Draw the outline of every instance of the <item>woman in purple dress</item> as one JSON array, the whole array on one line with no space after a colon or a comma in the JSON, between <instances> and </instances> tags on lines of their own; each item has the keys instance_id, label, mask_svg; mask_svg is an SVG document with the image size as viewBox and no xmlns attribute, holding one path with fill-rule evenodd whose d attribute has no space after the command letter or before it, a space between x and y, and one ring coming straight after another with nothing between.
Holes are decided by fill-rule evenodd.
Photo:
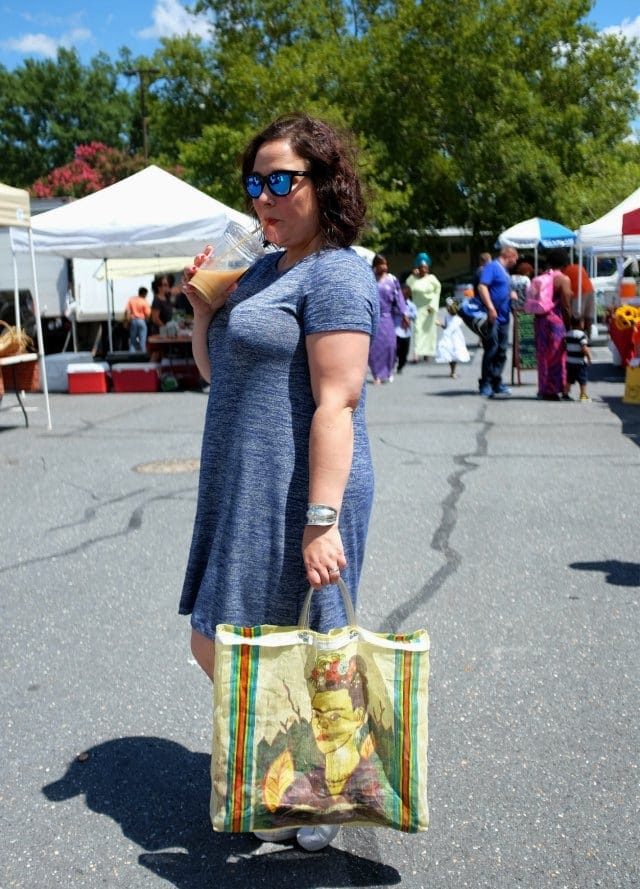
<instances>
[{"instance_id":1,"label":"woman in purple dress","mask_svg":"<svg viewBox=\"0 0 640 889\"><path fill-rule=\"evenodd\" d=\"M389 272L386 257L376 253L372 262L373 272L377 282L380 310L380 316L378 328L369 350L369 365L375 384L392 381L396 358L396 337L394 316L401 315L408 319L406 303L398 279Z\"/></svg>"},{"instance_id":2,"label":"woman in purple dress","mask_svg":"<svg viewBox=\"0 0 640 889\"><path fill-rule=\"evenodd\" d=\"M566 385L566 365L565 336L571 317L571 286L567 276L559 273L563 257L563 250L554 249L550 251L547 257L547 267L558 272L553 281L554 292L552 310L543 315L536 315L534 319L535 346L538 375L538 397L547 400L557 401L561 399Z\"/></svg>"}]
</instances>

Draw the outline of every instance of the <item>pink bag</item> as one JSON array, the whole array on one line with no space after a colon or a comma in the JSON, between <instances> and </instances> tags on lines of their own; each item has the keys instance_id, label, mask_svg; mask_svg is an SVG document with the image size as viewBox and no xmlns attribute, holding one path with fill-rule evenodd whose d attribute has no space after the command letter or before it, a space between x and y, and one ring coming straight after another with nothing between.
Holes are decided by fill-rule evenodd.
<instances>
[{"instance_id":1,"label":"pink bag","mask_svg":"<svg viewBox=\"0 0 640 889\"><path fill-rule=\"evenodd\" d=\"M543 315L553 310L554 306L554 281L556 277L562 273L557 270L551 269L532 279L526 290L526 299L523 308L524 313L539 315Z\"/></svg>"}]
</instances>

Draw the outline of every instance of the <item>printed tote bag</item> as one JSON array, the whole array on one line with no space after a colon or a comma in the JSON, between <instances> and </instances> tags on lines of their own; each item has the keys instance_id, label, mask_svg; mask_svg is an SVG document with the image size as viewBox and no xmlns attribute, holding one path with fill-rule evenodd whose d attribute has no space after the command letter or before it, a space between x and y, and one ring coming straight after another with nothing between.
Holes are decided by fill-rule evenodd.
<instances>
[{"instance_id":1,"label":"printed tote bag","mask_svg":"<svg viewBox=\"0 0 640 889\"><path fill-rule=\"evenodd\" d=\"M211 815L214 830L240 832L318 824L361 824L385 826L412 833L428 829L427 782L429 639L426 629L406 634L378 634L357 626L352 603L344 583L339 581L349 625L323 634L309 630L310 589L297 627L219 625L216 630Z\"/></svg>"}]
</instances>

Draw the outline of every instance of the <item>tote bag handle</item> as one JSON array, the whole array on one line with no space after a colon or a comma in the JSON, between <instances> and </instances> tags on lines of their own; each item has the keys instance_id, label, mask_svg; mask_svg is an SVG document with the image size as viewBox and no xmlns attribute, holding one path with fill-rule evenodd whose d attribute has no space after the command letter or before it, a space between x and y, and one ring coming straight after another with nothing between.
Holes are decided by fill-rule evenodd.
<instances>
[{"instance_id":1,"label":"tote bag handle","mask_svg":"<svg viewBox=\"0 0 640 889\"><path fill-rule=\"evenodd\" d=\"M355 612L352 601L347 588L342 578L338 577L336 584L340 590L349 626L356 626L356 619ZM315 590L314 587L310 587L307 593L301 610L298 627L302 629L309 629L309 625L311 602L314 592L320 592L320 590Z\"/></svg>"}]
</instances>

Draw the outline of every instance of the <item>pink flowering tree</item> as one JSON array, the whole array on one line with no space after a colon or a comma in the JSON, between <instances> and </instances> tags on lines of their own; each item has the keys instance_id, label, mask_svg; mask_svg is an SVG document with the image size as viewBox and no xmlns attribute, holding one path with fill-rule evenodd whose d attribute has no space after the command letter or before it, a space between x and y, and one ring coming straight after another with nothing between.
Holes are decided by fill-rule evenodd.
<instances>
[{"instance_id":1,"label":"pink flowering tree","mask_svg":"<svg viewBox=\"0 0 640 889\"><path fill-rule=\"evenodd\" d=\"M79 198L99 190L136 172L145 166L145 162L141 155L130 156L121 150L109 147L97 141L77 146L74 153L74 159L68 163L51 171L48 175L37 180L31 185L30 194L35 198L66 197Z\"/></svg>"}]
</instances>

